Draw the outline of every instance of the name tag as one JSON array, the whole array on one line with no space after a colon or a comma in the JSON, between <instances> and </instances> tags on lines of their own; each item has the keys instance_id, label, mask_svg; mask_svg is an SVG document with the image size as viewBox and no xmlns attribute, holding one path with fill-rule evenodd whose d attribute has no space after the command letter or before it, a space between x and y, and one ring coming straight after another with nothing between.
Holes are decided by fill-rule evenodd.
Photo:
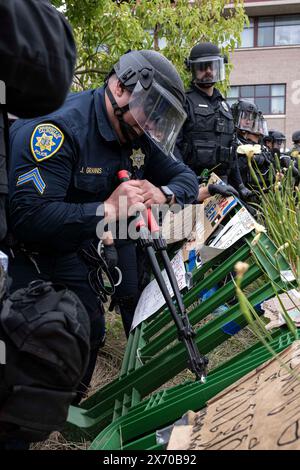
<instances>
[{"instance_id":1,"label":"name tag","mask_svg":"<svg viewBox=\"0 0 300 470\"><path fill-rule=\"evenodd\" d=\"M92 167L82 167L80 171L80 173L89 174L102 174L102 168Z\"/></svg>"}]
</instances>

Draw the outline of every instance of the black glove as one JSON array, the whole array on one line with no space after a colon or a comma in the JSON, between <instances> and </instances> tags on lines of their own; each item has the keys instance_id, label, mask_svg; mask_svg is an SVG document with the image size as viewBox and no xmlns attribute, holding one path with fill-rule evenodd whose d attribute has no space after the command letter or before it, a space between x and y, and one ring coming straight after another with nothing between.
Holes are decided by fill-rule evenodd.
<instances>
[{"instance_id":1,"label":"black glove","mask_svg":"<svg viewBox=\"0 0 300 470\"><path fill-rule=\"evenodd\" d=\"M209 184L208 186L208 190L211 196L214 196L215 194L219 194L225 197L232 196L239 197L239 194L237 190L230 185L222 184Z\"/></svg>"},{"instance_id":2,"label":"black glove","mask_svg":"<svg viewBox=\"0 0 300 470\"><path fill-rule=\"evenodd\" d=\"M246 200L253 196L253 192L247 188L246 188L244 184L240 184L238 190L240 195L243 200Z\"/></svg>"}]
</instances>

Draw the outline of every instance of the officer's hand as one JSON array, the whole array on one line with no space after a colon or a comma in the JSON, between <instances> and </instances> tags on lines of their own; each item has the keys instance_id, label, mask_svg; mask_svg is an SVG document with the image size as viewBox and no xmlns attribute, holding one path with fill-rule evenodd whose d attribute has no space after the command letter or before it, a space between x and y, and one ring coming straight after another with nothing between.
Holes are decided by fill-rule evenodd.
<instances>
[{"instance_id":1,"label":"officer's hand","mask_svg":"<svg viewBox=\"0 0 300 470\"><path fill-rule=\"evenodd\" d=\"M209 191L207 186L199 186L198 197L198 202L202 202L206 199L210 197L211 197L211 195Z\"/></svg>"},{"instance_id":2,"label":"officer's hand","mask_svg":"<svg viewBox=\"0 0 300 470\"><path fill-rule=\"evenodd\" d=\"M253 192L247 188L242 184L240 184L238 190L239 188L239 193L242 199L245 200L246 200L253 196Z\"/></svg>"},{"instance_id":3,"label":"officer's hand","mask_svg":"<svg viewBox=\"0 0 300 470\"><path fill-rule=\"evenodd\" d=\"M119 219L128 217L134 215L137 211L141 211L145 210L143 191L141 188L141 181L135 180L131 180L126 182L121 183L106 201L104 202L105 218L108 222Z\"/></svg>"},{"instance_id":4,"label":"officer's hand","mask_svg":"<svg viewBox=\"0 0 300 470\"><path fill-rule=\"evenodd\" d=\"M216 195L214 194L219 194L225 197L232 196L239 197L239 194L237 190L230 185L220 184L209 184L208 186L208 190L211 196Z\"/></svg>"},{"instance_id":5,"label":"officer's hand","mask_svg":"<svg viewBox=\"0 0 300 470\"><path fill-rule=\"evenodd\" d=\"M162 204L166 203L166 197L160 189L147 180L140 180L142 192L143 190L144 203L147 208L152 206L150 205L154 204Z\"/></svg>"}]
</instances>

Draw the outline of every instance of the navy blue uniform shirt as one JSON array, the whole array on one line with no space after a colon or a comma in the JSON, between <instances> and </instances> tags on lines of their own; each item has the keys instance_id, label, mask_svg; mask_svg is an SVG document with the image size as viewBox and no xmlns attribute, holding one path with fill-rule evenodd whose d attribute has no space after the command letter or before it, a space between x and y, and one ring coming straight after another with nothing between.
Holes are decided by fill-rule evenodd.
<instances>
[{"instance_id":1,"label":"navy blue uniform shirt","mask_svg":"<svg viewBox=\"0 0 300 470\"><path fill-rule=\"evenodd\" d=\"M147 179L157 186L166 185L173 191L179 204L191 203L197 198L198 186L195 174L181 162L165 156L155 149L145 137L141 138L138 146L120 144L107 116L104 95L104 88L69 95L64 105L56 111L46 116L30 120L19 120L11 127L10 142L10 170L9 174L10 218L12 228L19 242L37 245L50 250L69 251L76 250L84 240L95 238L97 224L103 215L95 216L99 204L105 201L117 186L116 174L121 169L129 169L137 179Z\"/></svg>"}]
</instances>

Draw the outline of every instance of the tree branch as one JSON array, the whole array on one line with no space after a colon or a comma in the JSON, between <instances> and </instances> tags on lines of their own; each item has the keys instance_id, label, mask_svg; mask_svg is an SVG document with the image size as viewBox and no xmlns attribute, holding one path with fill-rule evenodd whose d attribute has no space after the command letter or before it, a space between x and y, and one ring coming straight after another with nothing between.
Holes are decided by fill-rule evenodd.
<instances>
[{"instance_id":1,"label":"tree branch","mask_svg":"<svg viewBox=\"0 0 300 470\"><path fill-rule=\"evenodd\" d=\"M103 75L105 75L109 73L108 71L97 69L85 69L87 70L77 71L76 70L75 75L81 75L89 73L97 73Z\"/></svg>"}]
</instances>

